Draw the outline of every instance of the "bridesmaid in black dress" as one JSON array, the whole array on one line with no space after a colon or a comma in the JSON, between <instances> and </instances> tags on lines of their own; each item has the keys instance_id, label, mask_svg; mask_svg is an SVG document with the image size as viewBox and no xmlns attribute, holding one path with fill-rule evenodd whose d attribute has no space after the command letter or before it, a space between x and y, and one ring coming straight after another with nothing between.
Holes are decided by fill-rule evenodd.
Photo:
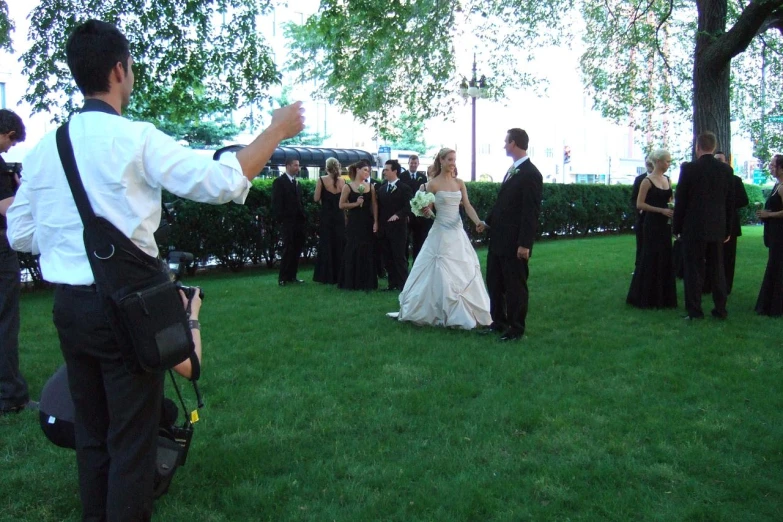
<instances>
[{"instance_id":1,"label":"bridesmaid in black dress","mask_svg":"<svg viewBox=\"0 0 783 522\"><path fill-rule=\"evenodd\" d=\"M764 210L757 211L757 216L764 221L764 243L768 250L768 262L755 308L756 312L763 315L776 316L783 316L783 190L781 190L781 181L783 181L783 155L778 154L773 157L770 164L770 170L777 183L766 202Z\"/></svg>"},{"instance_id":2,"label":"bridesmaid in black dress","mask_svg":"<svg viewBox=\"0 0 783 522\"><path fill-rule=\"evenodd\" d=\"M337 158L329 158L326 162L327 175L320 177L314 192L314 202L321 202L319 237L316 262L313 277L313 281L329 284L336 284L342 264L342 258L345 245L345 220L344 211L340 209L339 204L341 193L345 183L341 175L341 166Z\"/></svg>"},{"instance_id":3,"label":"bridesmaid in black dress","mask_svg":"<svg viewBox=\"0 0 783 522\"><path fill-rule=\"evenodd\" d=\"M677 306L675 277L673 263L671 221L674 212L668 205L672 198L671 180L663 174L668 171L671 161L670 155L667 150L660 149L649 155L655 168L641 183L637 200L637 208L645 213L643 223L642 246L640 261L633 275L627 298L627 303L640 308L673 308Z\"/></svg>"},{"instance_id":4,"label":"bridesmaid in black dress","mask_svg":"<svg viewBox=\"0 0 783 522\"><path fill-rule=\"evenodd\" d=\"M338 288L356 290L373 290L378 288L377 274L374 257L374 236L378 228L378 212L375 189L367 180L370 175L370 165L366 160L362 160L349 167L349 176L352 182L345 185L342 190L339 203L339 208L348 211L346 230L346 244L343 256L342 268L339 275Z\"/></svg>"}]
</instances>

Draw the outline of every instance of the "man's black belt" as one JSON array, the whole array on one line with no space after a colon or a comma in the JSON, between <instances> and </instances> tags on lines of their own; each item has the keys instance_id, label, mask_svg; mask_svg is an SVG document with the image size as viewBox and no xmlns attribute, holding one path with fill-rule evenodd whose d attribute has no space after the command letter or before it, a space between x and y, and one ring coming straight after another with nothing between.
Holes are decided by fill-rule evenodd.
<instances>
[{"instance_id":1,"label":"man's black belt","mask_svg":"<svg viewBox=\"0 0 783 522\"><path fill-rule=\"evenodd\" d=\"M78 285L62 284L58 284L57 287L65 290L81 292L97 293L97 287L95 284L89 285Z\"/></svg>"}]
</instances>

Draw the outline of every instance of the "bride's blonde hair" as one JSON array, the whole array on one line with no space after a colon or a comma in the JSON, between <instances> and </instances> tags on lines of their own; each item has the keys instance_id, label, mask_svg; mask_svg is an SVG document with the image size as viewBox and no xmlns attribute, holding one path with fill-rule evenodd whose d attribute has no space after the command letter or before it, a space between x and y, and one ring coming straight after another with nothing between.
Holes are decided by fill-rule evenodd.
<instances>
[{"instance_id":1,"label":"bride's blonde hair","mask_svg":"<svg viewBox=\"0 0 783 522\"><path fill-rule=\"evenodd\" d=\"M448 154L457 152L455 150L447 147L444 147L437 153L434 159L433 164L430 168L432 173L428 173L432 179L441 174L442 170L442 161Z\"/></svg>"}]
</instances>

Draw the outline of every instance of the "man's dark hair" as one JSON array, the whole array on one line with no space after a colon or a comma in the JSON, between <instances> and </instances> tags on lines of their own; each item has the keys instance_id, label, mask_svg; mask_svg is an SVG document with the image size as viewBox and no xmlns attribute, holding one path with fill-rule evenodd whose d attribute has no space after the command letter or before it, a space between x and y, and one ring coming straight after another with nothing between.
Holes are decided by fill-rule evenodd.
<instances>
[{"instance_id":1,"label":"man's dark hair","mask_svg":"<svg viewBox=\"0 0 783 522\"><path fill-rule=\"evenodd\" d=\"M13 132L14 134L11 138L12 141L17 142L23 142L26 137L25 127L20 117L15 113L7 109L0 109L0 134L4 135Z\"/></svg>"},{"instance_id":2,"label":"man's dark hair","mask_svg":"<svg viewBox=\"0 0 783 522\"><path fill-rule=\"evenodd\" d=\"M408 159L409 163L412 160L419 160L419 156L416 154L411 154Z\"/></svg>"},{"instance_id":3,"label":"man's dark hair","mask_svg":"<svg viewBox=\"0 0 783 522\"><path fill-rule=\"evenodd\" d=\"M529 143L529 138L527 133L523 129L517 128L512 128L507 131L509 140L515 143L519 148L523 150L527 150Z\"/></svg>"},{"instance_id":4,"label":"man's dark hair","mask_svg":"<svg viewBox=\"0 0 783 522\"><path fill-rule=\"evenodd\" d=\"M287 167L292 165L294 161L299 162L299 159L297 158L288 158L287 160L286 158L285 166Z\"/></svg>"},{"instance_id":5,"label":"man's dark hair","mask_svg":"<svg viewBox=\"0 0 783 522\"><path fill-rule=\"evenodd\" d=\"M772 159L772 160L777 168L783 167L783 155L779 154L775 154Z\"/></svg>"},{"instance_id":6,"label":"man's dark hair","mask_svg":"<svg viewBox=\"0 0 783 522\"><path fill-rule=\"evenodd\" d=\"M91 96L109 91L109 74L118 62L122 64L124 71L128 71L130 54L128 40L114 25L101 21L92 19L78 26L71 34L66 45L66 57L68 66L75 81L82 94L86 96Z\"/></svg>"},{"instance_id":7,"label":"man's dark hair","mask_svg":"<svg viewBox=\"0 0 783 522\"><path fill-rule=\"evenodd\" d=\"M712 153L716 149L717 145L717 137L713 132L707 131L701 133L697 138L696 143L700 150L706 153Z\"/></svg>"},{"instance_id":8,"label":"man's dark hair","mask_svg":"<svg viewBox=\"0 0 783 522\"><path fill-rule=\"evenodd\" d=\"M387 160L384 165L389 165L391 166L391 170L396 172L399 176L400 170L401 172L401 167L398 161L399 160L392 159L391 160Z\"/></svg>"}]
</instances>

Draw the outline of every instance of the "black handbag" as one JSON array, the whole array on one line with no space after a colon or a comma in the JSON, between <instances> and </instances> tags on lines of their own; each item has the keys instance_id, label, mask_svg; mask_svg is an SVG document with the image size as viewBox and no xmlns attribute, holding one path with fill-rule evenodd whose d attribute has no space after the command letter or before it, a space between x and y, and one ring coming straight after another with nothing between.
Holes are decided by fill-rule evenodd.
<instances>
[{"instance_id":1,"label":"black handbag","mask_svg":"<svg viewBox=\"0 0 783 522\"><path fill-rule=\"evenodd\" d=\"M110 222L104 218L96 216L90 204L79 174L66 122L55 132L58 152L84 227L84 242L98 292L105 302L105 308L128 370L133 373L166 371L189 357L193 365L193 380L197 379L200 366L197 359L187 316L177 287L166 265L159 259L146 254Z\"/></svg>"}]
</instances>

